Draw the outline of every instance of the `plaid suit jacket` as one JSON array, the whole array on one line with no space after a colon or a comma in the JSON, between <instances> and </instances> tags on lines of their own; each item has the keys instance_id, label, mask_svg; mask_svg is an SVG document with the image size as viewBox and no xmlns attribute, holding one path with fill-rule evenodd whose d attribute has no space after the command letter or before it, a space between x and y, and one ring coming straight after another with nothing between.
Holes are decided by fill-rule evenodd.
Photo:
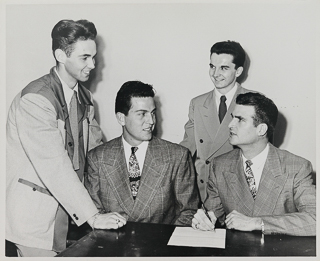
<instances>
[{"instance_id":1,"label":"plaid suit jacket","mask_svg":"<svg viewBox=\"0 0 320 261\"><path fill-rule=\"evenodd\" d=\"M154 137L149 143L142 172L139 190L135 201L132 196L129 184L129 176L121 136L96 148L88 153L88 173L85 178L85 185L89 192L98 209L103 212L117 212L127 218L128 221L171 224L191 226L191 221L198 207L199 197L195 179L195 173L190 153L186 148Z\"/></svg>"},{"instance_id":2,"label":"plaid suit jacket","mask_svg":"<svg viewBox=\"0 0 320 261\"><path fill-rule=\"evenodd\" d=\"M223 222L227 214L234 210L251 217L258 217L262 218L265 228L265 234L285 234L301 236L316 235L316 191L311 178L312 167L310 162L300 157L286 151L275 148L273 145L269 144L270 148L259 185L256 200L253 199L246 181L242 163L241 150L237 149L218 157L211 163L207 193L208 195L204 205L210 210L213 210L216 216Z\"/></svg>"}]
</instances>

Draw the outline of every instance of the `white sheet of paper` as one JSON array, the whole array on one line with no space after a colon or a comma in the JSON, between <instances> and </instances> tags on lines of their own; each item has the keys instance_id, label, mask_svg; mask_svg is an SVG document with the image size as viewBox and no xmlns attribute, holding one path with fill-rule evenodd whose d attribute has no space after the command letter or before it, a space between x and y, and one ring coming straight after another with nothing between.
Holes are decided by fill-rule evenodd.
<instances>
[{"instance_id":1,"label":"white sheet of paper","mask_svg":"<svg viewBox=\"0 0 320 261\"><path fill-rule=\"evenodd\" d=\"M215 229L215 232L211 231L204 231L196 230L191 227L176 227L174 231L169 240L168 245L184 246L197 247L204 247L221 248L225 248L226 234L226 229Z\"/></svg>"}]
</instances>

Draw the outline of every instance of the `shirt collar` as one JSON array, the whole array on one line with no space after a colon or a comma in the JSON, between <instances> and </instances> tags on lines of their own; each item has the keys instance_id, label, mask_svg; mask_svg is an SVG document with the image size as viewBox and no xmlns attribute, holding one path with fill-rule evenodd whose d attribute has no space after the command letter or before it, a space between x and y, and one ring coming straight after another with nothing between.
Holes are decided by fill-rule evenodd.
<instances>
[{"instance_id":1,"label":"shirt collar","mask_svg":"<svg viewBox=\"0 0 320 261\"><path fill-rule=\"evenodd\" d=\"M81 103L79 98L78 89L78 81L76 84L74 88L72 89L63 81L58 72L56 68L56 66L54 69L62 85L62 88L64 93L66 104L67 102L68 106L74 93L74 91L76 91L78 95L77 95L79 103L80 105Z\"/></svg>"},{"instance_id":2,"label":"shirt collar","mask_svg":"<svg viewBox=\"0 0 320 261\"><path fill-rule=\"evenodd\" d=\"M268 155L269 149L269 144L267 144L263 151L258 154L258 155L251 159L251 161L256 168L260 168L258 167L263 166L266 161ZM244 166L245 166L245 162L248 160L244 157L243 153L242 156Z\"/></svg>"},{"instance_id":3,"label":"shirt collar","mask_svg":"<svg viewBox=\"0 0 320 261\"><path fill-rule=\"evenodd\" d=\"M236 92L238 88L239 83L238 85L237 81L234 86L229 92L225 94L221 94L216 88L214 88L214 92L217 98L220 100L220 97L224 95L225 96L226 96L227 101L230 101L230 103L232 99Z\"/></svg>"},{"instance_id":4,"label":"shirt collar","mask_svg":"<svg viewBox=\"0 0 320 261\"><path fill-rule=\"evenodd\" d=\"M128 143L124 138L122 134L123 147L124 146L125 151L126 151L130 152L131 155L131 146L132 147L136 147L141 150L146 150L148 146L149 141L144 141L140 144L137 146L133 146Z\"/></svg>"}]
</instances>

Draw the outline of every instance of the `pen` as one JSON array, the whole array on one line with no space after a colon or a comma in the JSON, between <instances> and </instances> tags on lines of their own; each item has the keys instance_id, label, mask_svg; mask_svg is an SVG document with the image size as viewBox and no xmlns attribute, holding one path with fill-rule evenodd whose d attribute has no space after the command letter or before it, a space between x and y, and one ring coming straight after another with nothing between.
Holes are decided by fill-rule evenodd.
<instances>
[{"instance_id":1,"label":"pen","mask_svg":"<svg viewBox=\"0 0 320 261\"><path fill-rule=\"evenodd\" d=\"M201 207L207 217L210 221L212 224L212 221L203 203L202 203Z\"/></svg>"}]
</instances>

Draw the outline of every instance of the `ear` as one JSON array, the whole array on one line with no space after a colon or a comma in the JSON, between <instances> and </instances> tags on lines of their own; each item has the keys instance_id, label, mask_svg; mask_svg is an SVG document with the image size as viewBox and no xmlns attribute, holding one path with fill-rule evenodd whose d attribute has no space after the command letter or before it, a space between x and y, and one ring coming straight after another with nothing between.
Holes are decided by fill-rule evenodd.
<instances>
[{"instance_id":1,"label":"ear","mask_svg":"<svg viewBox=\"0 0 320 261\"><path fill-rule=\"evenodd\" d=\"M123 113L119 112L116 113L116 117L118 121L118 122L121 126L125 126L125 115Z\"/></svg>"},{"instance_id":2,"label":"ear","mask_svg":"<svg viewBox=\"0 0 320 261\"><path fill-rule=\"evenodd\" d=\"M267 124L263 123L259 124L257 127L257 131L259 136L265 136L267 133L268 128Z\"/></svg>"},{"instance_id":3,"label":"ear","mask_svg":"<svg viewBox=\"0 0 320 261\"><path fill-rule=\"evenodd\" d=\"M56 49L54 53L55 55L56 60L60 63L64 64L67 57L66 53L62 50L60 49Z\"/></svg>"},{"instance_id":4,"label":"ear","mask_svg":"<svg viewBox=\"0 0 320 261\"><path fill-rule=\"evenodd\" d=\"M242 74L243 70L243 67L241 66L239 66L236 71L236 77L238 77Z\"/></svg>"}]
</instances>

